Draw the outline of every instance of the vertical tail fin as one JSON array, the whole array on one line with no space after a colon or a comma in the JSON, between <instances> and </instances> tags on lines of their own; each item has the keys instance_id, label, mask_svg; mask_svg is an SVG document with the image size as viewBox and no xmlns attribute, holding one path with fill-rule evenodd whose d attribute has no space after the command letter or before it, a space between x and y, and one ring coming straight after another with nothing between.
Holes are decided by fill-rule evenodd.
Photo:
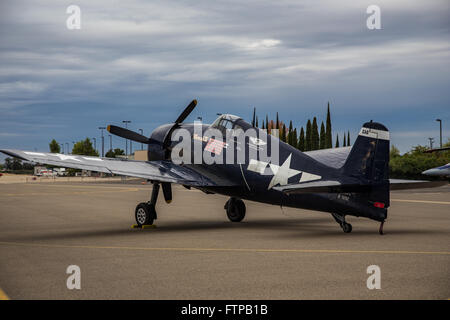
<instances>
[{"instance_id":1,"label":"vertical tail fin","mask_svg":"<svg viewBox=\"0 0 450 320\"><path fill-rule=\"evenodd\" d=\"M366 184L371 185L371 190L367 195L367 201L377 208L385 209L390 206L389 199L389 130L383 125L372 121L364 124L342 169L344 175L350 176L361 180Z\"/></svg>"}]
</instances>

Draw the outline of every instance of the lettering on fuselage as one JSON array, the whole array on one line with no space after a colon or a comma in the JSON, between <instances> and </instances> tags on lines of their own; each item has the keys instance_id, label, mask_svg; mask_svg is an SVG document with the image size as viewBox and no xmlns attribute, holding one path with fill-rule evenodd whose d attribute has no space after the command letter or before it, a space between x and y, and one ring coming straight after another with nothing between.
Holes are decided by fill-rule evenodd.
<instances>
[{"instance_id":1,"label":"lettering on fuselage","mask_svg":"<svg viewBox=\"0 0 450 320\"><path fill-rule=\"evenodd\" d=\"M205 164L209 165L214 164L246 164L251 159L255 159L269 163L275 164L279 164L279 140L268 135L265 131L252 128L247 130L237 129L227 129L223 134L220 130L213 128L208 128L205 132L200 124L194 123L194 130L180 128L174 131L171 140L176 143L173 147L171 153L171 158L174 164Z\"/></svg>"}]
</instances>

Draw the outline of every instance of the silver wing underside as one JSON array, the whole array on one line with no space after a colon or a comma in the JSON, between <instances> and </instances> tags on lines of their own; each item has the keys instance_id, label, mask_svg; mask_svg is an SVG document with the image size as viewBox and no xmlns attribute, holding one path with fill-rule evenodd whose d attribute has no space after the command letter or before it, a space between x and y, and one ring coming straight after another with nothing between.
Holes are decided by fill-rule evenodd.
<instances>
[{"instance_id":1,"label":"silver wing underside","mask_svg":"<svg viewBox=\"0 0 450 320\"><path fill-rule=\"evenodd\" d=\"M175 183L196 187L217 186L215 182L208 178L187 167L173 164L171 161L138 161L114 158L105 158L77 155L72 155L15 150L11 149L5 149L0 151L6 154L20 159L37 163L46 164L63 167L87 170L119 175L143 178L157 181ZM224 186L223 179L220 184Z\"/></svg>"}]
</instances>

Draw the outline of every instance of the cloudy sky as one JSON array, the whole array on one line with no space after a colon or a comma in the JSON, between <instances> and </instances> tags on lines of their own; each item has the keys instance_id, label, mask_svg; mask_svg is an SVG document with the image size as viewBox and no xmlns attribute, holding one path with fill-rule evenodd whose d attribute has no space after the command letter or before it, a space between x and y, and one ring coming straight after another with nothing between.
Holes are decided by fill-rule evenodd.
<instances>
[{"instance_id":1,"label":"cloudy sky","mask_svg":"<svg viewBox=\"0 0 450 320\"><path fill-rule=\"evenodd\" d=\"M158 125L175 119L183 108L195 97L200 103L189 119L201 116L205 122L212 122L218 113L233 113L250 120L254 106L260 118L268 114L272 118L279 112L281 121L293 120L295 126L300 127L311 117L325 118L327 100L331 105L334 137L349 129L353 139L364 121L372 120L384 123L391 131L392 142L404 152L414 145L427 143L430 136L439 141L439 127L436 118L442 118L445 142L450 136L450 4L449 0L367 1L284 1L91 1L33 1L3 0L0 4L0 147L47 151L49 141L53 138L62 143L100 136L99 126L131 120L131 129L143 128L147 135ZM73 3L81 8L81 30L70 30L66 27L67 7ZM366 27L367 7L373 3L381 8L381 30L370 30ZM124 148L123 139L113 138L113 145Z\"/></svg>"}]
</instances>

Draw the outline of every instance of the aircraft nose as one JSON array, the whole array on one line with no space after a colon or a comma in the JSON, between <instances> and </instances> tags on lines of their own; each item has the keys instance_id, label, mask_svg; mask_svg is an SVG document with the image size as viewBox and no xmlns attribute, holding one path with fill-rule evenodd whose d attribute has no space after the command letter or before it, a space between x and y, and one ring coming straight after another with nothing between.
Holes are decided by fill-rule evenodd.
<instances>
[{"instance_id":1,"label":"aircraft nose","mask_svg":"<svg viewBox=\"0 0 450 320\"><path fill-rule=\"evenodd\" d=\"M423 175L429 175L431 176L436 175L438 174L438 170L434 169L429 169L422 172Z\"/></svg>"}]
</instances>

